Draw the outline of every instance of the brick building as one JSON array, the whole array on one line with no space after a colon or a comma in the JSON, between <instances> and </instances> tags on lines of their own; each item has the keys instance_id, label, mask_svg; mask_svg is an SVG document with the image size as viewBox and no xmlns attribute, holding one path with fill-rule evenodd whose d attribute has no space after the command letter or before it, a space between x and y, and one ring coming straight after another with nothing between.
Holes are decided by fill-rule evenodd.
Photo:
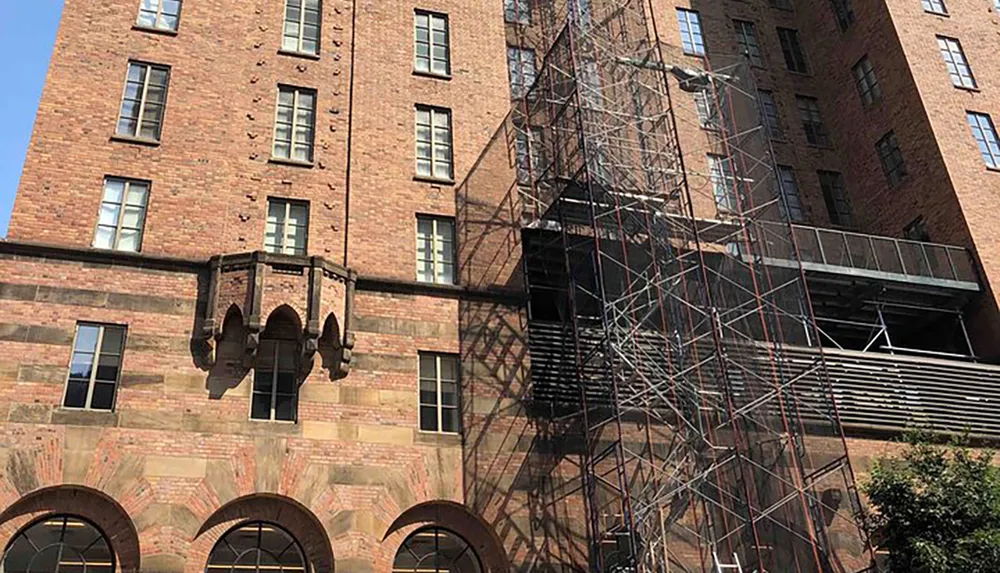
<instances>
[{"instance_id":1,"label":"brick building","mask_svg":"<svg viewBox=\"0 0 1000 573\"><path fill-rule=\"evenodd\" d=\"M301 571L358 573L585 569L608 539L595 539L586 467L576 459L585 439L534 379L549 363L548 329L562 303L534 278L562 262L532 260L524 246L553 228L529 223L540 183L531 170L552 159L549 124L526 128L517 114L545 100L532 86L555 65L563 25L604 27L622 0L98 0L67 0L6 240L0 244L0 531L1 571ZM813 436L810 452L833 459L844 443L859 475L893 435L914 421L990 439L1000 437L993 383L1000 380L1000 312L991 284L1000 274L991 179L1000 168L1000 148L991 115L1000 113L999 75L988 32L1000 19L989 0L649 0L648 22L670 76L671 115L690 193L691 220L711 231L743 224L728 202L735 154L716 153L728 112L681 76L740 65L764 143L751 152L769 170L766 211L799 241L794 266L811 296L802 317L820 337L788 340L801 361L822 344L843 432ZM848 526L827 524L823 563L839 571L861 569L871 556ZM678 570L707 571L705 547L692 535L674 546ZM761 259L780 268L781 257L770 252ZM854 495L848 480L836 495Z\"/></svg>"}]
</instances>

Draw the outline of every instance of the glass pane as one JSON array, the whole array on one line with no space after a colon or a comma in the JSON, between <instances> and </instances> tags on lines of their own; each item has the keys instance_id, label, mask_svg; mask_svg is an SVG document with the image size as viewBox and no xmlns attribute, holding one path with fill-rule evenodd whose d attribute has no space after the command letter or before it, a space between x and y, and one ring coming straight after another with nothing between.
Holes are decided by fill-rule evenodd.
<instances>
[{"instance_id":1,"label":"glass pane","mask_svg":"<svg viewBox=\"0 0 1000 573\"><path fill-rule=\"evenodd\" d=\"M455 277L454 267L452 264L444 263L439 264L437 278L437 282L441 284L456 284Z\"/></svg>"},{"instance_id":2,"label":"glass pane","mask_svg":"<svg viewBox=\"0 0 1000 573\"><path fill-rule=\"evenodd\" d=\"M118 224L119 210L118 204L108 203L102 203L99 215L98 224L114 227Z\"/></svg>"},{"instance_id":3,"label":"glass pane","mask_svg":"<svg viewBox=\"0 0 1000 573\"><path fill-rule=\"evenodd\" d=\"M271 398L270 394L264 394L254 393L252 399L251 416L253 419L264 420L270 420L270 408Z\"/></svg>"},{"instance_id":4,"label":"glass pane","mask_svg":"<svg viewBox=\"0 0 1000 573\"><path fill-rule=\"evenodd\" d=\"M292 370L291 372L278 372L277 379L277 392L283 394L295 394L297 383L297 374Z\"/></svg>"},{"instance_id":5,"label":"glass pane","mask_svg":"<svg viewBox=\"0 0 1000 573\"><path fill-rule=\"evenodd\" d=\"M102 226L97 228L94 241L94 247L101 249L112 249L114 245L115 228L113 227Z\"/></svg>"},{"instance_id":6,"label":"glass pane","mask_svg":"<svg viewBox=\"0 0 1000 573\"><path fill-rule=\"evenodd\" d=\"M164 68L152 68L150 72L150 77L149 82L150 86L167 86L168 71Z\"/></svg>"},{"instance_id":7,"label":"glass pane","mask_svg":"<svg viewBox=\"0 0 1000 573\"><path fill-rule=\"evenodd\" d=\"M158 124L152 123L144 123L140 130L139 136L148 139L154 139L154 140L159 138L159 128Z\"/></svg>"},{"instance_id":8,"label":"glass pane","mask_svg":"<svg viewBox=\"0 0 1000 573\"><path fill-rule=\"evenodd\" d=\"M416 171L418 175L425 176L430 176L432 172L431 167L431 162L426 159L418 159L416 163Z\"/></svg>"},{"instance_id":9,"label":"glass pane","mask_svg":"<svg viewBox=\"0 0 1000 573\"><path fill-rule=\"evenodd\" d=\"M91 409L112 410L115 390L115 384L103 383L95 383L91 404Z\"/></svg>"},{"instance_id":10,"label":"glass pane","mask_svg":"<svg viewBox=\"0 0 1000 573\"><path fill-rule=\"evenodd\" d=\"M99 334L99 327L92 325L80 325L78 328L76 342L74 347L77 352L86 352L93 353L96 349L97 341Z\"/></svg>"},{"instance_id":11,"label":"glass pane","mask_svg":"<svg viewBox=\"0 0 1000 573\"><path fill-rule=\"evenodd\" d=\"M178 15L180 10L180 0L163 0L163 13L171 15Z\"/></svg>"},{"instance_id":12,"label":"glass pane","mask_svg":"<svg viewBox=\"0 0 1000 573\"><path fill-rule=\"evenodd\" d=\"M253 390L255 392L264 393L270 395L274 383L273 379L274 375L274 371L267 367L259 365L255 372Z\"/></svg>"},{"instance_id":13,"label":"glass pane","mask_svg":"<svg viewBox=\"0 0 1000 573\"><path fill-rule=\"evenodd\" d=\"M117 380L119 371L120 360L118 356L113 356L101 355L98 361L96 380L113 382Z\"/></svg>"},{"instance_id":14,"label":"glass pane","mask_svg":"<svg viewBox=\"0 0 1000 573\"><path fill-rule=\"evenodd\" d=\"M441 379L446 380L453 381L457 380L457 362L455 358L450 356L445 357L441 357L440 361L441 373Z\"/></svg>"},{"instance_id":15,"label":"glass pane","mask_svg":"<svg viewBox=\"0 0 1000 573\"><path fill-rule=\"evenodd\" d=\"M122 135L135 135L138 126L138 122L132 119L123 119L119 121L116 131L117 134Z\"/></svg>"},{"instance_id":16,"label":"glass pane","mask_svg":"<svg viewBox=\"0 0 1000 573\"><path fill-rule=\"evenodd\" d=\"M420 397L419 395L420 404L425 405L435 406L438 404L437 397L437 386L436 381L432 380L422 379L420 382Z\"/></svg>"},{"instance_id":17,"label":"glass pane","mask_svg":"<svg viewBox=\"0 0 1000 573\"><path fill-rule=\"evenodd\" d=\"M441 431L446 432L458 432L459 427L458 422L458 410L455 408L442 408L442 426Z\"/></svg>"},{"instance_id":18,"label":"glass pane","mask_svg":"<svg viewBox=\"0 0 1000 573\"><path fill-rule=\"evenodd\" d=\"M420 378L433 380L436 379L436 356L432 355L420 355L420 366L419 370Z\"/></svg>"},{"instance_id":19,"label":"glass pane","mask_svg":"<svg viewBox=\"0 0 1000 573\"><path fill-rule=\"evenodd\" d=\"M145 206L147 198L148 188L147 184L136 183L134 182L130 184L126 200L126 203L130 205L141 206Z\"/></svg>"},{"instance_id":20,"label":"glass pane","mask_svg":"<svg viewBox=\"0 0 1000 573\"><path fill-rule=\"evenodd\" d=\"M124 215L122 222L123 227L134 229L138 229L142 227L142 223L144 211L141 207L127 206L125 209Z\"/></svg>"},{"instance_id":21,"label":"glass pane","mask_svg":"<svg viewBox=\"0 0 1000 573\"><path fill-rule=\"evenodd\" d=\"M66 396L64 404L66 407L77 408L81 408L85 406L88 389L89 385L87 381L70 379L68 382Z\"/></svg>"},{"instance_id":22,"label":"glass pane","mask_svg":"<svg viewBox=\"0 0 1000 573\"><path fill-rule=\"evenodd\" d=\"M113 203L121 203L123 196L125 187L125 183L123 180L109 179L105 181L103 201Z\"/></svg>"},{"instance_id":23,"label":"glass pane","mask_svg":"<svg viewBox=\"0 0 1000 573\"><path fill-rule=\"evenodd\" d=\"M441 386L441 404L445 406L458 406L458 384L455 382L446 382L442 381Z\"/></svg>"},{"instance_id":24,"label":"glass pane","mask_svg":"<svg viewBox=\"0 0 1000 573\"><path fill-rule=\"evenodd\" d=\"M124 336L124 329L119 327L105 327L101 348L101 352L107 354L120 354L122 348L122 344Z\"/></svg>"},{"instance_id":25,"label":"glass pane","mask_svg":"<svg viewBox=\"0 0 1000 573\"><path fill-rule=\"evenodd\" d=\"M121 232L116 250L128 252L138 252L140 247L140 233L138 230L130 229L125 229Z\"/></svg>"},{"instance_id":26,"label":"glass pane","mask_svg":"<svg viewBox=\"0 0 1000 573\"><path fill-rule=\"evenodd\" d=\"M88 380L91 376L94 362L94 355L89 353L74 353L71 360L69 374L71 378Z\"/></svg>"},{"instance_id":27,"label":"glass pane","mask_svg":"<svg viewBox=\"0 0 1000 573\"><path fill-rule=\"evenodd\" d=\"M147 69L146 65L134 64L129 64L127 80L133 82L144 83Z\"/></svg>"},{"instance_id":28,"label":"glass pane","mask_svg":"<svg viewBox=\"0 0 1000 573\"><path fill-rule=\"evenodd\" d=\"M138 101L130 100L125 100L122 102L121 117L133 119L138 117L140 108L140 104Z\"/></svg>"},{"instance_id":29,"label":"glass pane","mask_svg":"<svg viewBox=\"0 0 1000 573\"><path fill-rule=\"evenodd\" d=\"M276 400L275 419L285 421L295 421L295 400L294 396L278 394Z\"/></svg>"},{"instance_id":30,"label":"glass pane","mask_svg":"<svg viewBox=\"0 0 1000 573\"><path fill-rule=\"evenodd\" d=\"M420 429L424 431L438 431L437 416L437 411L435 407L423 406L420 409Z\"/></svg>"},{"instance_id":31,"label":"glass pane","mask_svg":"<svg viewBox=\"0 0 1000 573\"><path fill-rule=\"evenodd\" d=\"M294 90L286 88L281 88L279 92L279 105L287 107L292 107L294 103Z\"/></svg>"}]
</instances>

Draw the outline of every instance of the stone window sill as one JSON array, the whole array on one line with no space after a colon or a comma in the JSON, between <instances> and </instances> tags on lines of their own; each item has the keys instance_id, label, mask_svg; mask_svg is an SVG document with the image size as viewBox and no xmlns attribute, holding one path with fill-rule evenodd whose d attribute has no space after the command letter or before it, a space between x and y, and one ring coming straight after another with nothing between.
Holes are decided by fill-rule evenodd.
<instances>
[{"instance_id":1,"label":"stone window sill","mask_svg":"<svg viewBox=\"0 0 1000 573\"><path fill-rule=\"evenodd\" d=\"M321 59L320 54L315 54L304 52L300 52L291 50L279 49L278 54L286 56L294 57L312 60L317 61Z\"/></svg>"},{"instance_id":2,"label":"stone window sill","mask_svg":"<svg viewBox=\"0 0 1000 573\"><path fill-rule=\"evenodd\" d=\"M129 143L155 147L160 146L160 140L124 135L114 134L116 135L112 135L111 140L125 143Z\"/></svg>"},{"instance_id":3,"label":"stone window sill","mask_svg":"<svg viewBox=\"0 0 1000 573\"><path fill-rule=\"evenodd\" d=\"M423 182L442 185L451 186L455 185L455 180L453 179L433 177L434 176L428 176L414 175L414 181Z\"/></svg>"},{"instance_id":4,"label":"stone window sill","mask_svg":"<svg viewBox=\"0 0 1000 573\"><path fill-rule=\"evenodd\" d=\"M155 34L173 37L179 35L177 30L164 29L138 25L133 25L132 29L136 31Z\"/></svg>"},{"instance_id":5,"label":"stone window sill","mask_svg":"<svg viewBox=\"0 0 1000 573\"><path fill-rule=\"evenodd\" d=\"M313 168L315 164L311 161L304 161L292 159L276 157L272 157L269 159L269 163L281 165L285 165L298 167L309 168Z\"/></svg>"}]
</instances>

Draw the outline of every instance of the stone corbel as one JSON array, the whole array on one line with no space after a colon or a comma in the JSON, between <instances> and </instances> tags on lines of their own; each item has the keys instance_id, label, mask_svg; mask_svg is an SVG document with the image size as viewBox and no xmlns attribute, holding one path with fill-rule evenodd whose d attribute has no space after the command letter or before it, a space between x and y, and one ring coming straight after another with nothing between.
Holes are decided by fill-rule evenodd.
<instances>
[{"instance_id":1,"label":"stone corbel","mask_svg":"<svg viewBox=\"0 0 1000 573\"><path fill-rule=\"evenodd\" d=\"M338 379L346 377L349 373L353 357L353 350L356 342L355 335L351 329L352 325L352 320L355 289L358 275L355 271L347 270L346 287L343 319L342 324L343 334L340 342L339 359L334 372L332 372L334 378Z\"/></svg>"},{"instance_id":2,"label":"stone corbel","mask_svg":"<svg viewBox=\"0 0 1000 573\"><path fill-rule=\"evenodd\" d=\"M211 369L216 363L218 342L221 336L222 324L218 317L218 308L219 285L221 278L221 257L215 257L210 262L210 279L206 315L196 339L199 356L203 365Z\"/></svg>"},{"instance_id":3,"label":"stone corbel","mask_svg":"<svg viewBox=\"0 0 1000 573\"><path fill-rule=\"evenodd\" d=\"M320 322L321 302L324 272L322 262L315 257L310 261L309 274L308 315L306 319L306 323L302 345L302 353L300 361L300 374L304 377L312 370L315 360L315 356L319 349L319 339L322 333Z\"/></svg>"},{"instance_id":4,"label":"stone corbel","mask_svg":"<svg viewBox=\"0 0 1000 573\"><path fill-rule=\"evenodd\" d=\"M250 300L245 320L246 334L247 338L244 347L243 366L248 369L255 367L257 354L260 344L260 338L263 328L261 312L265 271L264 252L254 252L252 256L250 284Z\"/></svg>"}]
</instances>

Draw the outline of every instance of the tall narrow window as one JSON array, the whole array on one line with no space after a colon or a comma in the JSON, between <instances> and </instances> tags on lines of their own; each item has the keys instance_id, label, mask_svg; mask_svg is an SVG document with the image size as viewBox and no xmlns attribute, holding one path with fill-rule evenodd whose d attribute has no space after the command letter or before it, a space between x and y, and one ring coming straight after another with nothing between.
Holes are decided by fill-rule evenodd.
<instances>
[{"instance_id":1,"label":"tall narrow window","mask_svg":"<svg viewBox=\"0 0 1000 573\"><path fill-rule=\"evenodd\" d=\"M882 92L877 80L872 64L868 56L865 56L853 66L852 71L855 78L859 94L863 102L867 106L872 105L880 100L882 96Z\"/></svg>"},{"instance_id":2,"label":"tall narrow window","mask_svg":"<svg viewBox=\"0 0 1000 573\"><path fill-rule=\"evenodd\" d=\"M178 29L181 5L181 0L141 0L139 12L136 24L137 27L159 30L174 31Z\"/></svg>"},{"instance_id":3,"label":"tall narrow window","mask_svg":"<svg viewBox=\"0 0 1000 573\"><path fill-rule=\"evenodd\" d=\"M941 15L945 15L948 13L945 5L944 0L921 0L923 8L927 12Z\"/></svg>"},{"instance_id":4,"label":"tall narrow window","mask_svg":"<svg viewBox=\"0 0 1000 573\"><path fill-rule=\"evenodd\" d=\"M455 433L459 432L459 413L458 362L456 356L428 353L421 353L419 357L420 421L420 430L430 432Z\"/></svg>"},{"instance_id":5,"label":"tall narrow window","mask_svg":"<svg viewBox=\"0 0 1000 573\"><path fill-rule=\"evenodd\" d=\"M683 50L687 54L692 55L705 56L705 45L701 27L700 14L696 11L678 8L677 13Z\"/></svg>"},{"instance_id":6,"label":"tall narrow window","mask_svg":"<svg viewBox=\"0 0 1000 573\"><path fill-rule=\"evenodd\" d=\"M709 154L708 159L710 174L716 205L720 212L736 212L738 207L736 181L733 174L732 160L724 156Z\"/></svg>"},{"instance_id":7,"label":"tall narrow window","mask_svg":"<svg viewBox=\"0 0 1000 573\"><path fill-rule=\"evenodd\" d=\"M541 128L535 127L518 129L516 140L517 181L521 185L530 185L533 179L538 179L545 169L543 154L543 132Z\"/></svg>"},{"instance_id":8,"label":"tall narrow window","mask_svg":"<svg viewBox=\"0 0 1000 573\"><path fill-rule=\"evenodd\" d=\"M135 252L139 252L141 245L150 183L139 181L110 177L105 179L104 187L98 222L93 243L93 248Z\"/></svg>"},{"instance_id":9,"label":"tall narrow window","mask_svg":"<svg viewBox=\"0 0 1000 573\"><path fill-rule=\"evenodd\" d=\"M505 21L509 23L526 24L530 24L532 11L530 2L533 0L504 0L504 9Z\"/></svg>"},{"instance_id":10,"label":"tall narrow window","mask_svg":"<svg viewBox=\"0 0 1000 573\"><path fill-rule=\"evenodd\" d=\"M939 48L954 86L962 88L976 89L977 85L964 53L958 40L953 38L938 36L937 40Z\"/></svg>"},{"instance_id":11,"label":"tall narrow window","mask_svg":"<svg viewBox=\"0 0 1000 573\"><path fill-rule=\"evenodd\" d=\"M784 135L780 120L777 106L773 97L773 93L769 91L759 90L759 100L763 122L769 137L774 140L784 140Z\"/></svg>"},{"instance_id":12,"label":"tall narrow window","mask_svg":"<svg viewBox=\"0 0 1000 573\"><path fill-rule=\"evenodd\" d=\"M507 52L508 60L509 76L512 98L516 99L523 97L528 94L536 79L536 52L532 49L508 46Z\"/></svg>"},{"instance_id":13,"label":"tall narrow window","mask_svg":"<svg viewBox=\"0 0 1000 573\"><path fill-rule=\"evenodd\" d=\"M831 0L833 10L839 27L841 31L847 30L853 22L855 18L853 7L852 0Z\"/></svg>"},{"instance_id":14,"label":"tall narrow window","mask_svg":"<svg viewBox=\"0 0 1000 573\"><path fill-rule=\"evenodd\" d=\"M905 163L899 147L897 138L891 130L876 143L876 148L882 168L891 187L897 186L907 174Z\"/></svg>"},{"instance_id":15,"label":"tall narrow window","mask_svg":"<svg viewBox=\"0 0 1000 573\"><path fill-rule=\"evenodd\" d=\"M313 162L313 155L315 123L316 95L315 90L286 86L279 86L278 98L274 133L273 158L309 163Z\"/></svg>"},{"instance_id":16,"label":"tall narrow window","mask_svg":"<svg viewBox=\"0 0 1000 573\"><path fill-rule=\"evenodd\" d=\"M63 404L66 408L80 408L96 410L113 410L116 392L119 380L125 339L125 327L87 323L78 323Z\"/></svg>"},{"instance_id":17,"label":"tall narrow window","mask_svg":"<svg viewBox=\"0 0 1000 573\"><path fill-rule=\"evenodd\" d=\"M451 181L454 177L452 148L452 131L451 110L426 106L416 106L416 174L421 177L427 177Z\"/></svg>"},{"instance_id":18,"label":"tall narrow window","mask_svg":"<svg viewBox=\"0 0 1000 573\"><path fill-rule=\"evenodd\" d=\"M989 168L996 169L1000 169L1000 146L996 130L991 118L988 114L973 112L969 111L967 114L967 120L970 126L974 138L978 146L984 161Z\"/></svg>"},{"instance_id":19,"label":"tall narrow window","mask_svg":"<svg viewBox=\"0 0 1000 573\"><path fill-rule=\"evenodd\" d=\"M321 22L321 0L286 0L282 49L289 52L314 55L319 54Z\"/></svg>"},{"instance_id":20,"label":"tall narrow window","mask_svg":"<svg viewBox=\"0 0 1000 573\"><path fill-rule=\"evenodd\" d=\"M455 228L454 219L441 217L418 216L417 221L417 278L420 283L455 284Z\"/></svg>"},{"instance_id":21,"label":"tall narrow window","mask_svg":"<svg viewBox=\"0 0 1000 573\"><path fill-rule=\"evenodd\" d=\"M852 210L847 196L843 177L841 173L830 171L818 171L818 175L822 192L830 221L833 225L848 228L853 226Z\"/></svg>"},{"instance_id":22,"label":"tall narrow window","mask_svg":"<svg viewBox=\"0 0 1000 573\"><path fill-rule=\"evenodd\" d=\"M799 37L797 30L779 27L777 30L779 41L786 64L788 70L799 73L809 73L809 67Z\"/></svg>"},{"instance_id":23,"label":"tall narrow window","mask_svg":"<svg viewBox=\"0 0 1000 573\"><path fill-rule=\"evenodd\" d=\"M831 143L829 135L819 109L818 100L811 97L801 96L797 96L796 99L800 117L807 142L812 145L823 147L829 147Z\"/></svg>"},{"instance_id":24,"label":"tall narrow window","mask_svg":"<svg viewBox=\"0 0 1000 573\"><path fill-rule=\"evenodd\" d=\"M764 66L764 61L757 37L755 24L753 22L738 20L733 21L736 31L740 53L746 56L752 65L762 67Z\"/></svg>"},{"instance_id":25,"label":"tall narrow window","mask_svg":"<svg viewBox=\"0 0 1000 573\"><path fill-rule=\"evenodd\" d=\"M268 200L268 211L265 234L265 251L271 253L293 255L305 255L307 251L308 225L308 203L274 198Z\"/></svg>"},{"instance_id":26,"label":"tall narrow window","mask_svg":"<svg viewBox=\"0 0 1000 573\"><path fill-rule=\"evenodd\" d=\"M700 127L704 129L715 130L720 129L718 109L714 98L714 94L707 91L698 91L693 94L696 112L699 122Z\"/></svg>"},{"instance_id":27,"label":"tall narrow window","mask_svg":"<svg viewBox=\"0 0 1000 573\"><path fill-rule=\"evenodd\" d=\"M159 142L166 100L169 77L169 67L136 62L129 62L126 82L116 131L117 135Z\"/></svg>"},{"instance_id":28,"label":"tall narrow window","mask_svg":"<svg viewBox=\"0 0 1000 573\"><path fill-rule=\"evenodd\" d=\"M299 334L294 321L288 316L292 311L284 309L278 309L268 318L265 330L261 335L254 374L251 407L251 418L257 420L295 422L297 413L298 383L298 359L300 352L298 340Z\"/></svg>"},{"instance_id":29,"label":"tall narrow window","mask_svg":"<svg viewBox=\"0 0 1000 573\"><path fill-rule=\"evenodd\" d=\"M415 18L415 70L418 72L442 76L450 76L450 45L448 17L446 15L422 11L417 11Z\"/></svg>"},{"instance_id":30,"label":"tall narrow window","mask_svg":"<svg viewBox=\"0 0 1000 573\"><path fill-rule=\"evenodd\" d=\"M779 198L779 209L783 220L795 222L800 222L805 220L804 212L802 206L801 198L794 170L792 167L778 165L777 170L777 175Z\"/></svg>"}]
</instances>

